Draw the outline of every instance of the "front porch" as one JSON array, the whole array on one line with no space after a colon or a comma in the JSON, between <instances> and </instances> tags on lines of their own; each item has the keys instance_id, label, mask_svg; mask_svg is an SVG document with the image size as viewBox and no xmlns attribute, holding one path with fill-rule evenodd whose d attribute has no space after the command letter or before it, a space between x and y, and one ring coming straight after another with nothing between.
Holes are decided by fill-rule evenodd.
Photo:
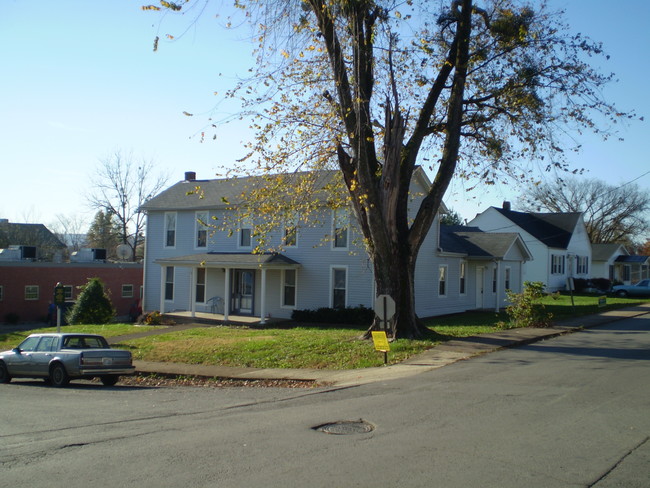
<instances>
[{"instance_id":1,"label":"front porch","mask_svg":"<svg viewBox=\"0 0 650 488\"><path fill-rule=\"evenodd\" d=\"M227 319L223 314L217 313L182 311L164 312L164 317L169 318L180 324L195 323L218 326L219 325L235 325L252 326L267 325L286 321L286 319L268 318L264 321L258 316L229 315Z\"/></svg>"},{"instance_id":2,"label":"front porch","mask_svg":"<svg viewBox=\"0 0 650 488\"><path fill-rule=\"evenodd\" d=\"M167 316L177 316L177 320L185 322L237 324L247 325L268 323L274 315L287 318L291 307L279 303L287 290L295 293L295 275L301 266L295 261L277 253L256 254L246 253L226 253L210 252L205 253L160 259L153 261L161 266L160 310ZM286 295L286 301L293 305L295 299L294 295ZM291 274L289 287L283 285L290 272ZM184 274L176 273L174 269L182 269Z\"/></svg>"}]
</instances>

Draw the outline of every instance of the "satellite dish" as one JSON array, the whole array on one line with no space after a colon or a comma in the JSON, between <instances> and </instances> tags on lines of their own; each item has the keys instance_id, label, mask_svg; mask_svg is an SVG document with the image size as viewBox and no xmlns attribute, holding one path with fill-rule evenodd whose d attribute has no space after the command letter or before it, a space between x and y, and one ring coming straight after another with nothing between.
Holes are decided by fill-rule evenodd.
<instances>
[{"instance_id":1,"label":"satellite dish","mask_svg":"<svg viewBox=\"0 0 650 488\"><path fill-rule=\"evenodd\" d=\"M116 254L119 259L124 260L130 259L132 255L132 252L130 246L126 244L121 244L117 246L116 250Z\"/></svg>"}]
</instances>

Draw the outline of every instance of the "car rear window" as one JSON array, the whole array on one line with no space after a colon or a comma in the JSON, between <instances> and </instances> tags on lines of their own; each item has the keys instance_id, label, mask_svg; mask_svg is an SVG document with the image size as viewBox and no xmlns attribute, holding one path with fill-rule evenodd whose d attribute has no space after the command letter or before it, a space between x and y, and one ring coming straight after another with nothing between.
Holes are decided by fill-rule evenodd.
<instances>
[{"instance_id":1,"label":"car rear window","mask_svg":"<svg viewBox=\"0 0 650 488\"><path fill-rule=\"evenodd\" d=\"M64 338L63 348L80 349L99 349L108 348L108 345L102 337L78 336L69 336Z\"/></svg>"}]
</instances>

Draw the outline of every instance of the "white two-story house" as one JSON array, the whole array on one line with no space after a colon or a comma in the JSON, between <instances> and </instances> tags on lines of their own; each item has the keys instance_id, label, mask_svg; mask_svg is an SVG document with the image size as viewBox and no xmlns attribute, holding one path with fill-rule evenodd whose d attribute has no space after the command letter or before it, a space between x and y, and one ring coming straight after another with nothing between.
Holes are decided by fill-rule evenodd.
<instances>
[{"instance_id":1,"label":"white two-story house","mask_svg":"<svg viewBox=\"0 0 650 488\"><path fill-rule=\"evenodd\" d=\"M499 232L515 232L521 236L534 258L525 264L523 270L523 281L540 282L544 283L548 291L566 290L567 278L582 278L587 279L591 277L592 249L583 218L582 213L530 213L511 210L509 202L504 202L503 208L491 207L476 216L468 225L475 226L488 233Z\"/></svg>"},{"instance_id":2,"label":"white two-story house","mask_svg":"<svg viewBox=\"0 0 650 488\"><path fill-rule=\"evenodd\" d=\"M372 265L362 245L362 238L352 213L346 208L330 209L324 203L307 224L300 218L291 219L265 237L265 243L273 252L259 252L255 225L264 219L264 215L238 220L230 227L224 226L246 189L263 183L264 179L252 177L225 179L197 180L193 172L187 172L184 179L148 201L143 207L147 214L147 232L145 257L143 311L151 311L217 314L224 321L234 320L233 316L258 317L263 324L268 318L290 318L294 309L334 308L361 305L372 308L375 298L375 290ZM531 257L521 238L512 234L507 236L507 246L491 246L485 241L470 248L466 244L469 238L447 239L441 247L440 225L437 217L419 253L415 279L416 311L420 317L425 317L504 305L505 289L521 290L522 263ZM410 186L414 201L429 188L430 182L422 169L417 169ZM334 173L322 172L325 183Z\"/></svg>"}]
</instances>

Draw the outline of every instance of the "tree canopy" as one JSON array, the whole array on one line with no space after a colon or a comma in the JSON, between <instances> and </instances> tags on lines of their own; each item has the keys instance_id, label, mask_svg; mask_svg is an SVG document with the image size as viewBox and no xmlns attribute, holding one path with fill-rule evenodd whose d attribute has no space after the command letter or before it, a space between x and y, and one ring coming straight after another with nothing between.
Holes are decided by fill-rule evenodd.
<instances>
[{"instance_id":1,"label":"tree canopy","mask_svg":"<svg viewBox=\"0 0 650 488\"><path fill-rule=\"evenodd\" d=\"M587 63L591 57L603 55L601 45L580 34L572 34L558 13L549 12L544 2L534 7L516 0L451 0L446 2L373 0L236 0L236 5L251 20L256 44L256 64L251 77L234 86L227 96L241 100L243 116L249 117L256 135L249 143L249 158L227 169L233 173L281 174L298 170L338 169L373 265L377 293L391 295L398 305L392 332L395 337L415 337L423 332L415 313L414 294L414 272L419 250L442 204L442 200L452 178L457 177L490 184L507 175L527 182L531 177L527 164L534 160L551 169L568 170L563 133L588 130L607 136L608 123L625 116L602 98L601 89L613 76L599 73ZM432 185L413 210L408 187L419 165L432 175ZM172 13L191 8L196 2L160 3Z\"/></svg>"},{"instance_id":2,"label":"tree canopy","mask_svg":"<svg viewBox=\"0 0 650 488\"><path fill-rule=\"evenodd\" d=\"M630 245L644 242L650 227L650 192L642 190L635 184L615 186L600 180L575 177L569 177L533 186L521 198L526 211L567 212L582 212L591 243L621 243Z\"/></svg>"}]
</instances>

